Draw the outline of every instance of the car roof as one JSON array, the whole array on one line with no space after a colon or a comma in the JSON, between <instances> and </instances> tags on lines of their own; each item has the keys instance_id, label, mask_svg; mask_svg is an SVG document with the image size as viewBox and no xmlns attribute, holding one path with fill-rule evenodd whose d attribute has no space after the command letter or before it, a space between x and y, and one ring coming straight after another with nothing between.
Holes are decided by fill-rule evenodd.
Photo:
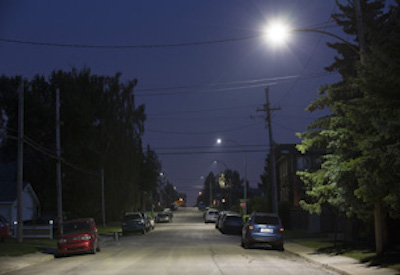
<instances>
[{"instance_id":1,"label":"car roof","mask_svg":"<svg viewBox=\"0 0 400 275\"><path fill-rule=\"evenodd\" d=\"M226 216L236 216L241 217L241 215L237 213L226 213Z\"/></svg>"},{"instance_id":2,"label":"car roof","mask_svg":"<svg viewBox=\"0 0 400 275\"><path fill-rule=\"evenodd\" d=\"M279 216L278 214L270 213L252 213L252 216L266 216L275 217L279 217Z\"/></svg>"},{"instance_id":3,"label":"car roof","mask_svg":"<svg viewBox=\"0 0 400 275\"><path fill-rule=\"evenodd\" d=\"M124 215L135 215L136 214L143 215L143 213L139 212L125 212Z\"/></svg>"}]
</instances>

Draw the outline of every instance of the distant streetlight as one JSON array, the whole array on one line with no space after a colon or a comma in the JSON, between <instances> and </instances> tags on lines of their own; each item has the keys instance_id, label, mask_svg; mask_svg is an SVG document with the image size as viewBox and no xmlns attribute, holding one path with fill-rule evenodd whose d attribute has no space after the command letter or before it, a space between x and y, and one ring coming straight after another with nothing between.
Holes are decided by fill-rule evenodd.
<instances>
[{"instance_id":1,"label":"distant streetlight","mask_svg":"<svg viewBox=\"0 0 400 275\"><path fill-rule=\"evenodd\" d=\"M233 143L242 148L242 149L244 153L244 197L244 203L243 212L245 216L247 213L247 155L246 151L242 145L236 141L231 139L224 139L225 141ZM216 142L218 145L223 143L221 138L217 138Z\"/></svg>"}]
</instances>

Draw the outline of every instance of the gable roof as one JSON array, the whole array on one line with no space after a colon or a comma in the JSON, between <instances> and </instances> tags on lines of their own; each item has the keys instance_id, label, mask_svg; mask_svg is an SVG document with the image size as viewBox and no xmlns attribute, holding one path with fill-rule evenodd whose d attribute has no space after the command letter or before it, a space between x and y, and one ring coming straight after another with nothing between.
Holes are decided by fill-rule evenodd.
<instances>
[{"instance_id":1,"label":"gable roof","mask_svg":"<svg viewBox=\"0 0 400 275\"><path fill-rule=\"evenodd\" d=\"M8 162L6 163L0 163L0 202L14 202L17 198L17 162ZM23 189L28 190L33 196L36 201L38 201L37 197L32 188L27 182L24 182Z\"/></svg>"}]
</instances>

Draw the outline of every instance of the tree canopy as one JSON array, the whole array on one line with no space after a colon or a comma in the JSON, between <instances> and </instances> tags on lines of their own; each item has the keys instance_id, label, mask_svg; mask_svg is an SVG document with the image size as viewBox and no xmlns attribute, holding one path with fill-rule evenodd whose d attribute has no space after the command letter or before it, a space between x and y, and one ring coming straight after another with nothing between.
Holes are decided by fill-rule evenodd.
<instances>
[{"instance_id":1,"label":"tree canopy","mask_svg":"<svg viewBox=\"0 0 400 275\"><path fill-rule=\"evenodd\" d=\"M2 132L8 134L3 138L1 149L3 161L11 161L16 159L16 142L12 137L17 135L17 87L23 82L25 93L25 144L24 156L25 168L24 178L32 184L42 203L42 211L55 211L55 189L55 90L60 89L60 101L62 164L63 208L68 217L85 216L101 217L101 185L100 176L103 169L105 178L105 196L107 217L111 219L119 219L123 211L137 210L141 207L144 193L156 192L161 165L154 151L148 146L146 150L142 150L142 138L146 116L144 105L135 106L134 88L137 83L136 79L122 83L120 73L113 76L101 76L91 74L90 70L86 68L80 71L73 69L69 71L54 71L48 79L38 75L31 80L24 80L20 77L11 77L1 76L0 81L0 109L2 113Z\"/></svg>"}]
</instances>

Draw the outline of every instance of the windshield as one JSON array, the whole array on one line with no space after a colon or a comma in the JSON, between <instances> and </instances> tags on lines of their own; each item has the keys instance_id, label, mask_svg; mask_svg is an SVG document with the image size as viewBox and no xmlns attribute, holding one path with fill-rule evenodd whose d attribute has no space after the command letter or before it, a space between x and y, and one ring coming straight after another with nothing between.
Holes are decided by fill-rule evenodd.
<instances>
[{"instance_id":1,"label":"windshield","mask_svg":"<svg viewBox=\"0 0 400 275\"><path fill-rule=\"evenodd\" d=\"M242 218L239 216L228 216L227 215L226 220L231 221L235 221L242 222Z\"/></svg>"},{"instance_id":2,"label":"windshield","mask_svg":"<svg viewBox=\"0 0 400 275\"><path fill-rule=\"evenodd\" d=\"M124 220L135 220L142 219L142 216L139 214L129 214L124 216Z\"/></svg>"},{"instance_id":3,"label":"windshield","mask_svg":"<svg viewBox=\"0 0 400 275\"><path fill-rule=\"evenodd\" d=\"M90 231L90 221L80 221L82 222L67 223L62 225L61 229L61 233L64 234L69 234L84 233Z\"/></svg>"},{"instance_id":4,"label":"windshield","mask_svg":"<svg viewBox=\"0 0 400 275\"><path fill-rule=\"evenodd\" d=\"M279 218L275 216L256 216L253 223L260 224L277 225L279 225Z\"/></svg>"}]
</instances>

